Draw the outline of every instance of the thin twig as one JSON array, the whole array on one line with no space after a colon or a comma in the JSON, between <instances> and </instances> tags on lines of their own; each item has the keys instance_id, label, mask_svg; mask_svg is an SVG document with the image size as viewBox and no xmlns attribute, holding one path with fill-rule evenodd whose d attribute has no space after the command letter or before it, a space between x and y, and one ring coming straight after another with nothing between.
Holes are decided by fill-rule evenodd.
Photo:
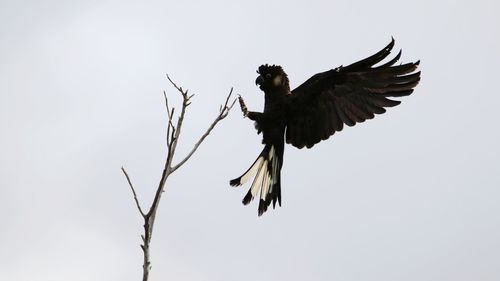
<instances>
[{"instance_id":1,"label":"thin twig","mask_svg":"<svg viewBox=\"0 0 500 281\"><path fill-rule=\"evenodd\" d=\"M179 92L184 93L184 92L181 87L178 87L175 82L172 81L168 74L167 75L166 74L167 78L169 81Z\"/></svg>"},{"instance_id":2,"label":"thin twig","mask_svg":"<svg viewBox=\"0 0 500 281\"><path fill-rule=\"evenodd\" d=\"M132 183L131 182L130 178L124 167L121 167L121 169L124 174L125 175L130 187L132 191L135 202L138 209L140 213L144 218L145 216L145 214L142 209L138 200L137 195Z\"/></svg>"},{"instance_id":3,"label":"thin twig","mask_svg":"<svg viewBox=\"0 0 500 281\"><path fill-rule=\"evenodd\" d=\"M176 88L181 95L183 99L181 111L176 124L174 127L175 129L175 135L172 131L171 146L169 149L168 155L167 162L168 167L171 167L171 165L175 152L176 147L178 142L186 110L190 103L189 102L188 90L183 91L182 87L177 86L171 79L167 73L167 78L172 85Z\"/></svg>"},{"instance_id":4,"label":"thin twig","mask_svg":"<svg viewBox=\"0 0 500 281\"><path fill-rule=\"evenodd\" d=\"M167 77L170 82L179 92L183 96L183 101L180 114L177 121L176 125L171 124L170 136L169 138L170 140L167 144L168 148L167 155L163 171L162 176L158 185L153 202L150 209L147 214L149 228L149 232L152 232L152 227L153 229L156 214L162 194L164 190L165 183L168 177L172 172L171 166L180 134L187 106L188 106L188 98L187 91L182 90L182 88L177 86L170 78L167 74ZM169 125L173 116L173 108L172 111L169 115Z\"/></svg>"},{"instance_id":5,"label":"thin twig","mask_svg":"<svg viewBox=\"0 0 500 281\"><path fill-rule=\"evenodd\" d=\"M172 122L173 117L175 108L173 106L171 110L170 111L168 100L166 93L166 91L163 91L163 93L165 101L165 105L167 113L168 120L167 133L167 144L171 143L172 141L171 137L170 130L174 131L175 129L175 128Z\"/></svg>"},{"instance_id":6,"label":"thin twig","mask_svg":"<svg viewBox=\"0 0 500 281\"><path fill-rule=\"evenodd\" d=\"M224 105L221 105L220 109L219 114L212 123L207 130L195 144L192 150L189 152L187 156L176 165L172 167L171 172L173 172L183 165L196 151L201 144L204 140L211 132L219 121L220 121L226 117L236 101L236 99L234 100L230 106L228 106L228 103L233 91L233 88L231 88L230 92L227 97Z\"/></svg>"},{"instance_id":7,"label":"thin twig","mask_svg":"<svg viewBox=\"0 0 500 281\"><path fill-rule=\"evenodd\" d=\"M150 255L150 244L155 220L161 196L164 191L166 181L170 174L181 166L191 157L201 144L214 128L218 122L225 118L236 102L236 98L229 106L229 101L233 91L232 87L225 101L224 105L219 108L219 114L202 137L200 138L191 151L184 159L172 168L172 163L177 145L180 135L187 107L191 104L190 100L195 94L188 95L188 90L184 90L173 82L167 74L167 78L174 88L176 88L183 98L181 110L175 125L173 123L174 111L174 107L170 108L165 90L163 91L168 120L167 131L167 156L165 162L163 171L152 203L147 213L144 213L139 203L135 190L127 173L122 166L122 170L125 175L133 193L135 202L138 209L144 219L144 233L141 237L143 242L141 246L143 253L143 281L147 281L149 277L149 273L151 268Z\"/></svg>"},{"instance_id":8,"label":"thin twig","mask_svg":"<svg viewBox=\"0 0 500 281\"><path fill-rule=\"evenodd\" d=\"M167 114L171 113L170 112L170 109L169 108L167 94L166 96L166 91L163 91L164 99L165 99L165 103Z\"/></svg>"}]
</instances>

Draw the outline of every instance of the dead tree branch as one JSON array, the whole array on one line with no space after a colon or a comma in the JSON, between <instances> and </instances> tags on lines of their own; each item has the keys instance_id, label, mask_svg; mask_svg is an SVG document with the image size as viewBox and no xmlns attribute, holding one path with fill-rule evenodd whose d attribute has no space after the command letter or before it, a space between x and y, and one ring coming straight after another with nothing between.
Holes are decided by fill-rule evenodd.
<instances>
[{"instance_id":1,"label":"dead tree branch","mask_svg":"<svg viewBox=\"0 0 500 281\"><path fill-rule=\"evenodd\" d=\"M226 99L225 104L220 107L219 114L212 123L207 130L195 144L193 148L188 154L185 158L171 168L173 172L182 166L196 151L201 144L205 139L211 132L215 127L218 122L226 117L234 105L236 101L236 99L234 99L232 103L229 105L229 98L231 97L233 90L233 88L231 88L230 92Z\"/></svg>"},{"instance_id":2,"label":"dead tree branch","mask_svg":"<svg viewBox=\"0 0 500 281\"><path fill-rule=\"evenodd\" d=\"M191 103L191 98L195 95L189 95L188 90L184 90L180 87L167 75L167 79L172 85L182 96L182 104L181 111L174 125L174 107L170 108L166 92L163 92L164 96L167 115L167 153L162 175L158 184L153 201L147 213L144 212L137 197L136 191L126 170L122 167L122 171L125 176L132 191L135 203L137 208L144 220L144 233L142 236L142 241L141 248L143 252L143 281L147 281L149 277L149 273L151 269L150 252L150 243L157 211L159 206L160 200L165 188L165 184L169 176L186 162L187 162L196 151L204 140L210 134L217 124L227 116L237 100L230 101L233 91L232 87L227 97L224 104L220 106L218 115L205 132L195 144L192 150L176 165L172 165L176 149L180 135L187 108Z\"/></svg>"},{"instance_id":3,"label":"dead tree branch","mask_svg":"<svg viewBox=\"0 0 500 281\"><path fill-rule=\"evenodd\" d=\"M133 194L134 200L139 211L143 218L144 216L145 218L145 214L143 211L138 200L137 195L132 183L131 182L130 178L124 167L121 167L121 169L125 176L131 189Z\"/></svg>"}]
</instances>

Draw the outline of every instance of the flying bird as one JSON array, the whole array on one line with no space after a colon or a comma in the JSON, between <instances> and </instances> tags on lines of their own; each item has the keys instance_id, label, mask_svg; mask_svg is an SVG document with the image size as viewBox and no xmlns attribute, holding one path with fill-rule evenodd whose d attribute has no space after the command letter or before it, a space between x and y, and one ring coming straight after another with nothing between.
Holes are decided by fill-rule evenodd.
<instances>
[{"instance_id":1,"label":"flying bird","mask_svg":"<svg viewBox=\"0 0 500 281\"><path fill-rule=\"evenodd\" d=\"M343 129L344 125L351 126L386 112L385 108L399 105L400 101L391 99L410 95L420 80L420 71L416 71L420 61L401 64L396 64L401 56L401 50L390 60L383 62L390 54L395 44L393 37L391 42L383 49L371 56L347 66L342 66L314 75L295 89L290 91L289 80L281 65L262 65L257 69L258 76L255 82L264 93L265 103L263 112L249 111L240 95L239 102L244 115L254 121L258 133L262 133L264 148L250 168L241 176L230 181L230 186L240 186L253 177L253 182L242 202L246 205L259 195L258 216L262 215L272 203L274 208L277 202L281 207L281 177L280 172L283 165L284 141L300 149L305 147L310 148L319 142L328 138Z\"/></svg>"}]
</instances>

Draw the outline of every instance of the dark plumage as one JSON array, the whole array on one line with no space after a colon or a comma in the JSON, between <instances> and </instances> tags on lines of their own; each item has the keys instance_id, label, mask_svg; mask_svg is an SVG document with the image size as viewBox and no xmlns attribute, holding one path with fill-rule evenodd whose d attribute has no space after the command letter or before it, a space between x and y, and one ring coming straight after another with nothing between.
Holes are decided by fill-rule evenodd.
<instances>
[{"instance_id":1,"label":"dark plumage","mask_svg":"<svg viewBox=\"0 0 500 281\"><path fill-rule=\"evenodd\" d=\"M416 72L418 62L395 65L401 56L401 51L393 58L384 63L380 63L390 54L395 42L393 38L388 45L376 54L355 63L316 74L295 89L290 91L288 78L281 66L265 64L259 67L256 83L265 94L265 107L262 113L248 111L240 97L240 103L245 116L255 121L258 132L263 134L264 149L251 167L240 177L229 182L233 186L239 186L255 175L254 181L243 202L246 206L255 196L260 195L258 213L260 217L272 202L274 208L277 201L281 206L281 183L280 172L283 162L284 141L298 148L310 148L322 140L326 140L336 132L341 131L345 125L352 126L385 112L385 108L399 105L400 101L389 99L410 95L420 80L420 71Z\"/></svg>"}]
</instances>

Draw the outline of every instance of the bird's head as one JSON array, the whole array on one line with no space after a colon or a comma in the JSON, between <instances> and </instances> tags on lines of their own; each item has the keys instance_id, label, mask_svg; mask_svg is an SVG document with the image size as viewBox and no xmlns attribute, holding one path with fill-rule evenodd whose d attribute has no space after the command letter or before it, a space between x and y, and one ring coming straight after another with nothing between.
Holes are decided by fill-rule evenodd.
<instances>
[{"instance_id":1,"label":"bird's head","mask_svg":"<svg viewBox=\"0 0 500 281\"><path fill-rule=\"evenodd\" d=\"M289 87L289 81L286 73L284 72L282 67L278 65L270 65L266 64L260 66L257 71L258 76L255 82L263 92L270 91L285 90L289 93L290 88Z\"/></svg>"}]
</instances>

